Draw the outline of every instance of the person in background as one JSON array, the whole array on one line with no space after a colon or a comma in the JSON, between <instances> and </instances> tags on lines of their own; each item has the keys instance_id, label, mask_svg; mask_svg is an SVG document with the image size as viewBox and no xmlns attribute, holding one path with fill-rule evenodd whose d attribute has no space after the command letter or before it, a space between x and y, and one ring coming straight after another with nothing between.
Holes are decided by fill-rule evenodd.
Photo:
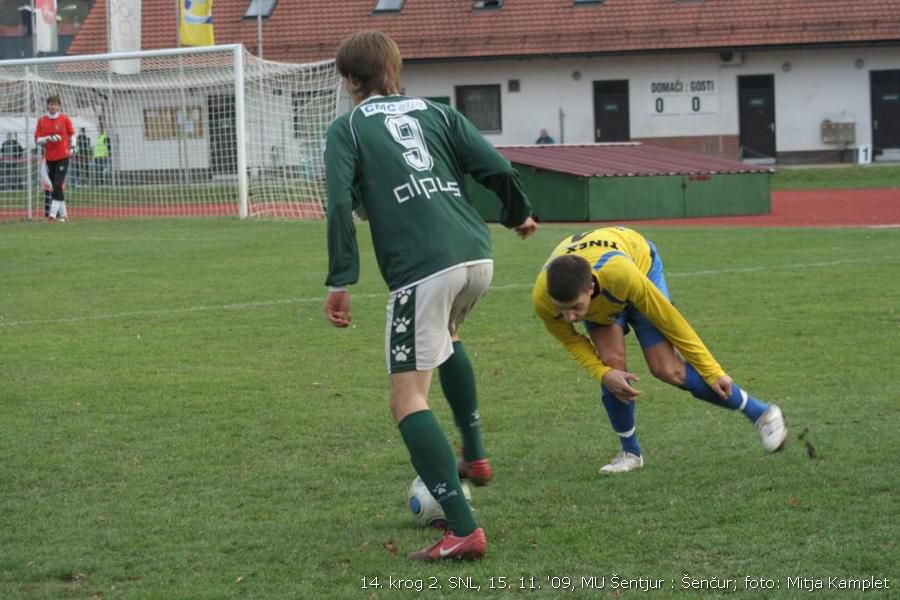
<instances>
[{"instance_id":1,"label":"person in background","mask_svg":"<svg viewBox=\"0 0 900 600\"><path fill-rule=\"evenodd\" d=\"M379 32L360 32L347 37L339 47L335 63L356 108L332 121L327 131L325 152L329 265L324 310L327 320L337 328L351 325L351 304L347 286L357 282L360 268L353 209L361 204L369 223L377 262L389 290L385 350L390 381L389 405L414 467L448 517L445 535L430 547L408 555L412 560L481 559L488 544L461 489L460 475L480 486L489 483L493 473L483 447L474 372L459 336L459 328L489 288L493 272L490 231L467 197L463 177L467 174L496 193L503 205L500 221L526 239L538 228L515 170L464 116L451 107L401 93L401 54L394 40ZM427 401L435 368L463 440L463 459L457 464L449 442Z\"/></svg>"},{"instance_id":2,"label":"person in background","mask_svg":"<svg viewBox=\"0 0 900 600\"><path fill-rule=\"evenodd\" d=\"M540 132L539 137L536 139L535 144L554 144L555 140L551 137L546 129L541 129Z\"/></svg>"},{"instance_id":3,"label":"person in background","mask_svg":"<svg viewBox=\"0 0 900 600\"><path fill-rule=\"evenodd\" d=\"M68 218L65 205L64 184L69 166L70 158L75 151L74 140L75 132L71 119L61 112L61 101L59 95L52 95L47 98L47 113L38 119L35 134L35 142L43 148L47 172L52 188L45 196L45 216L49 222L56 222L57 218L63 223Z\"/></svg>"},{"instance_id":4,"label":"person in background","mask_svg":"<svg viewBox=\"0 0 900 600\"><path fill-rule=\"evenodd\" d=\"M101 124L99 133L96 140L93 151L93 167L92 167L95 183L102 184L106 183L108 179L108 174L109 160L111 152L111 146L108 134L107 134L103 125Z\"/></svg>"},{"instance_id":5,"label":"person in background","mask_svg":"<svg viewBox=\"0 0 900 600\"><path fill-rule=\"evenodd\" d=\"M601 398L613 429L619 438L622 449L611 462L600 469L600 474L623 473L643 467L644 461L635 426L635 402L641 392L632 385L639 378L626 370L625 334L634 329L651 373L657 378L714 405L743 413L757 428L764 450L769 453L781 450L787 435L787 428L780 407L758 400L736 384L715 359L695 331L670 300L660 255L655 245L636 231L622 227L606 227L569 236L560 242L539 274L533 288L532 299L535 310L550 334L560 342L574 360L583 366L600 384ZM582 321L588 335L580 334L572 324Z\"/></svg>"},{"instance_id":6,"label":"person in background","mask_svg":"<svg viewBox=\"0 0 900 600\"><path fill-rule=\"evenodd\" d=\"M77 175L78 181L86 183L90 181L90 169L92 158L92 150L90 138L86 133L85 128L80 128L76 140L75 146L77 151L74 160L75 164L73 167L73 175Z\"/></svg>"},{"instance_id":7,"label":"person in background","mask_svg":"<svg viewBox=\"0 0 900 600\"><path fill-rule=\"evenodd\" d=\"M0 189L21 189L22 185L21 171L24 154L24 150L17 140L15 133L8 132L6 138L0 147L0 159L2 159L2 179L0 179Z\"/></svg>"}]
</instances>

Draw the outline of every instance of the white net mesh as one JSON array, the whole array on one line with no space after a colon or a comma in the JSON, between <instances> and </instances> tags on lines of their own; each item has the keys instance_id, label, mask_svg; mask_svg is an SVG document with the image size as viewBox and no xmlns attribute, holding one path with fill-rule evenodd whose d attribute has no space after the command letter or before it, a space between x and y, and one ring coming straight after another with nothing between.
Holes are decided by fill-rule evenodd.
<instances>
[{"instance_id":1,"label":"white net mesh","mask_svg":"<svg viewBox=\"0 0 900 600\"><path fill-rule=\"evenodd\" d=\"M341 80L332 61L310 64L289 64L260 60L233 45L203 49L162 51L128 54L128 58L88 56L0 62L0 219L39 217L43 214L44 193L39 185L41 154L33 139L37 118L45 112L46 97L55 94L61 97L63 112L72 119L76 132L82 134L77 154L71 159L65 190L69 214L75 217L209 216L242 214L278 218L322 218L324 199L323 143L327 126L336 114ZM243 74L243 94L236 94L235 79ZM108 157L97 137L103 133L107 136ZM242 69L236 66L235 51L242 55Z\"/></svg>"}]
</instances>

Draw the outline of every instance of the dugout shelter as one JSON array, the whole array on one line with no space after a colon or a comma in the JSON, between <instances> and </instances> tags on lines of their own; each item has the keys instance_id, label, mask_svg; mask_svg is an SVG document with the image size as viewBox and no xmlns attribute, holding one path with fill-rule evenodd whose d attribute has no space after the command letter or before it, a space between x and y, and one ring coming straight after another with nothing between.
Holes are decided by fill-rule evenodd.
<instances>
[{"instance_id":1,"label":"dugout shelter","mask_svg":"<svg viewBox=\"0 0 900 600\"><path fill-rule=\"evenodd\" d=\"M768 214L771 210L770 185L773 169L732 160L636 143L611 143L606 144L505 146L497 148L516 168L537 214L542 221L599 221ZM474 206L487 221L499 221L500 208L492 193L470 179L466 184Z\"/></svg>"}]
</instances>

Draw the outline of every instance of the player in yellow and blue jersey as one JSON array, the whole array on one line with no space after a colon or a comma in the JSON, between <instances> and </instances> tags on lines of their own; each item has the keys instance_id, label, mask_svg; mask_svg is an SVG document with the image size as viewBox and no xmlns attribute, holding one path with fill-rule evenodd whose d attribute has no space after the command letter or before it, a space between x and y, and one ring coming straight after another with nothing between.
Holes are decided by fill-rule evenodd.
<instances>
[{"instance_id":1,"label":"player in yellow and blue jersey","mask_svg":"<svg viewBox=\"0 0 900 600\"><path fill-rule=\"evenodd\" d=\"M693 396L722 407L742 412L757 426L765 451L774 452L783 447L788 432L780 408L754 398L734 382L715 359L691 326L670 301L661 258L654 244L635 231L624 227L608 227L577 234L566 238L557 246L537 278L532 294L534 308L550 333L565 347L569 354L601 383L601 397L612 426L621 441L622 451L608 464L600 469L600 473L619 473L641 468L644 462L635 427L635 401L641 392L632 385L639 377L627 371L624 336L634 328L651 373L660 380L690 392ZM581 334L573 325L582 320L588 335Z\"/></svg>"}]
</instances>

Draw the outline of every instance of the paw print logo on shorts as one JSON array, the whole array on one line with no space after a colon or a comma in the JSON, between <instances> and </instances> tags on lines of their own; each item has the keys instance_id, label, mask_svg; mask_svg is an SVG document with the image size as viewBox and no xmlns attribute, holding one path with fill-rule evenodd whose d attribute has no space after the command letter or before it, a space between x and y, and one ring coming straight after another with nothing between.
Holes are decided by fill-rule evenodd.
<instances>
[{"instance_id":1,"label":"paw print logo on shorts","mask_svg":"<svg viewBox=\"0 0 900 600\"><path fill-rule=\"evenodd\" d=\"M393 320L394 333L405 333L408 329L411 322L409 318L403 317L399 317Z\"/></svg>"},{"instance_id":2,"label":"paw print logo on shorts","mask_svg":"<svg viewBox=\"0 0 900 600\"><path fill-rule=\"evenodd\" d=\"M411 349L404 344L401 344L394 347L391 352L394 358L397 362L405 362L409 359L410 355Z\"/></svg>"},{"instance_id":3,"label":"paw print logo on shorts","mask_svg":"<svg viewBox=\"0 0 900 600\"><path fill-rule=\"evenodd\" d=\"M410 297L412 293L412 290L404 290L398 294L398 300L400 305L404 305L408 302Z\"/></svg>"},{"instance_id":4,"label":"paw print logo on shorts","mask_svg":"<svg viewBox=\"0 0 900 600\"><path fill-rule=\"evenodd\" d=\"M447 490L447 482L438 482L434 487L432 491L434 497L438 498L446 494Z\"/></svg>"}]
</instances>

